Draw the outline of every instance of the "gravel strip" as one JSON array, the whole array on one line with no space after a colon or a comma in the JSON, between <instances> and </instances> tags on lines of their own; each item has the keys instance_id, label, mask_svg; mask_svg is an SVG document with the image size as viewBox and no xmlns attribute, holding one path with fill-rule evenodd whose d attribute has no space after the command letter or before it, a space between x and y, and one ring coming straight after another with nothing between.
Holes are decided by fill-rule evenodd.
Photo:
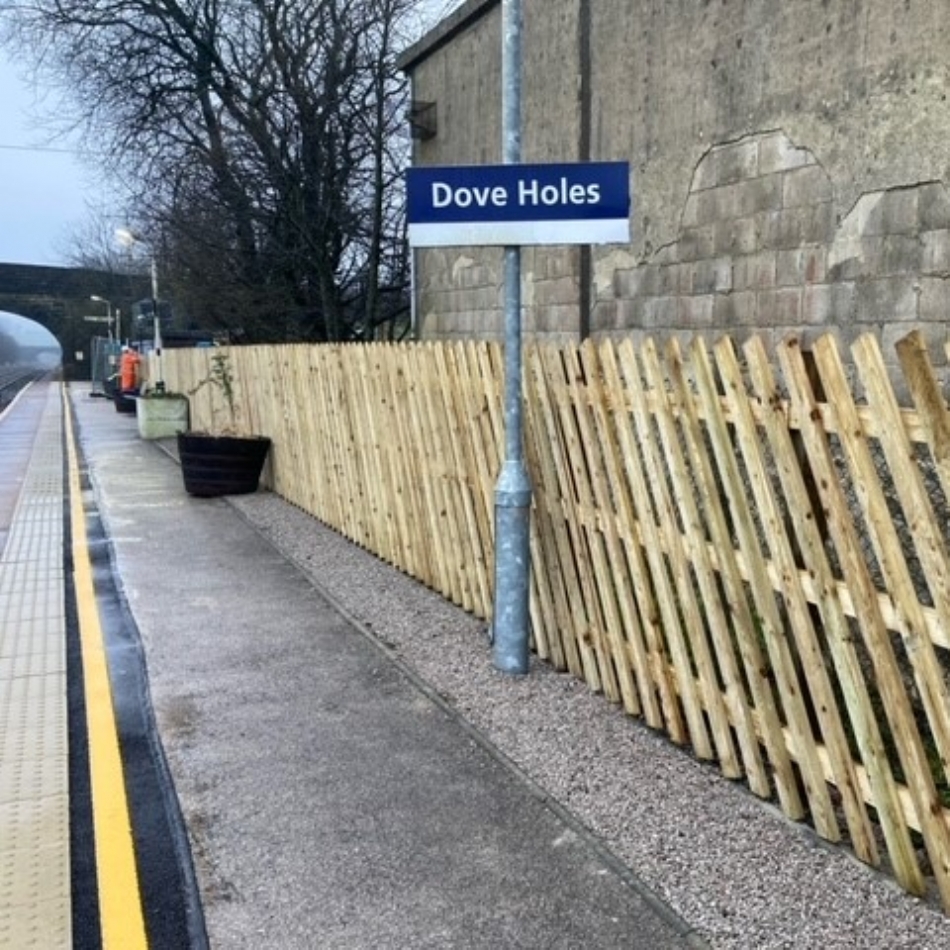
<instances>
[{"instance_id":1,"label":"gravel strip","mask_svg":"<svg viewBox=\"0 0 950 950\"><path fill-rule=\"evenodd\" d=\"M950 947L950 921L936 905L907 896L891 879L859 863L844 848L829 847L808 829L787 820L779 812L627 715L569 675L556 673L534 657L529 677L511 678L494 671L484 624L271 493L232 498L239 511L286 556L294 561L348 617L366 628L532 780L596 834L648 889L669 904L718 950L767 950L771 948L838 948L932 950Z\"/></svg>"}]
</instances>

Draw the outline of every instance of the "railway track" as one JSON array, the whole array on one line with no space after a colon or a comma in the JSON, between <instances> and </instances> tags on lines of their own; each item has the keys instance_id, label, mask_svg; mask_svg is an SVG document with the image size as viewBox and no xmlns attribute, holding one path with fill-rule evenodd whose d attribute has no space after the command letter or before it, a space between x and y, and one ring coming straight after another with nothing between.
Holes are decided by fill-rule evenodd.
<instances>
[{"instance_id":1,"label":"railway track","mask_svg":"<svg viewBox=\"0 0 950 950\"><path fill-rule=\"evenodd\" d=\"M40 370L35 367L27 367L19 365L0 366L0 412L12 402L18 392L31 382L46 375L48 371Z\"/></svg>"}]
</instances>

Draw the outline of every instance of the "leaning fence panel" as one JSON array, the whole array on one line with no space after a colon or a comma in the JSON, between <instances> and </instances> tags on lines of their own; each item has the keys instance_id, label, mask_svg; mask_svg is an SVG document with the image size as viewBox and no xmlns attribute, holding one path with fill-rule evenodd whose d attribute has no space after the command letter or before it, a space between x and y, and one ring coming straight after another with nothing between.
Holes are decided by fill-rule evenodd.
<instances>
[{"instance_id":1,"label":"leaning fence panel","mask_svg":"<svg viewBox=\"0 0 950 950\"><path fill-rule=\"evenodd\" d=\"M531 617L536 652L722 770L832 841L845 838L862 861L889 868L904 888L921 895L931 883L950 909L950 690L947 685L950 639L950 413L920 334L911 334L896 346L903 378L892 380L875 339L862 337L845 356L828 336L806 353L791 339L769 354L761 340L665 345L603 342L561 347L525 346L526 454L533 483ZM492 608L495 485L502 447L501 354L497 344L470 341L456 344L374 344L229 348L237 398L233 416L207 378L214 350L168 351L165 372L168 388L191 393L192 426L268 434L275 444L264 478L272 489L348 537L487 621ZM898 405L897 391L909 393L913 408Z\"/></svg>"}]
</instances>

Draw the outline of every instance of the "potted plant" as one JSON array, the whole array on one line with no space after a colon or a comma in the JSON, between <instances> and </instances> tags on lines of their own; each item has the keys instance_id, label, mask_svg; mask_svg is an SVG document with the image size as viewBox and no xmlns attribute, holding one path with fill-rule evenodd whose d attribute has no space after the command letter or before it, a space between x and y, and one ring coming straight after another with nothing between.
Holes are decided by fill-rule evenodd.
<instances>
[{"instance_id":1,"label":"potted plant","mask_svg":"<svg viewBox=\"0 0 950 950\"><path fill-rule=\"evenodd\" d=\"M213 497L228 494L244 494L256 491L271 442L267 436L240 436L233 433L235 410L234 381L227 352L212 355L209 375L188 393L192 396L207 384L219 390L228 408L231 424L220 434L188 430L177 433L178 449L185 489L189 494L200 497Z\"/></svg>"}]
</instances>

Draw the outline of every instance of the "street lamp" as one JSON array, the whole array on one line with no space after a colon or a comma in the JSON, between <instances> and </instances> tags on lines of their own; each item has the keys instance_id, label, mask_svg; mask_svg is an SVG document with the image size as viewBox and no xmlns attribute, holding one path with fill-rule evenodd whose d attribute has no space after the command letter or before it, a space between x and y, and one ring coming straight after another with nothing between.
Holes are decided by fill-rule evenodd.
<instances>
[{"instance_id":1,"label":"street lamp","mask_svg":"<svg viewBox=\"0 0 950 950\"><path fill-rule=\"evenodd\" d=\"M157 377L154 387L157 392L164 392L165 386L162 369L162 340L158 305L159 301L157 260L153 249L150 244L129 228L116 228L115 234L119 241L126 247L130 249L133 244L141 244L149 250L150 262L151 290L154 339L153 343L156 360Z\"/></svg>"},{"instance_id":2,"label":"street lamp","mask_svg":"<svg viewBox=\"0 0 950 950\"><path fill-rule=\"evenodd\" d=\"M107 310L107 324L110 341L113 339L113 319L112 302L98 295L91 295L90 300L106 304ZM116 311L115 333L114 336L115 340L119 340L118 311Z\"/></svg>"}]
</instances>

